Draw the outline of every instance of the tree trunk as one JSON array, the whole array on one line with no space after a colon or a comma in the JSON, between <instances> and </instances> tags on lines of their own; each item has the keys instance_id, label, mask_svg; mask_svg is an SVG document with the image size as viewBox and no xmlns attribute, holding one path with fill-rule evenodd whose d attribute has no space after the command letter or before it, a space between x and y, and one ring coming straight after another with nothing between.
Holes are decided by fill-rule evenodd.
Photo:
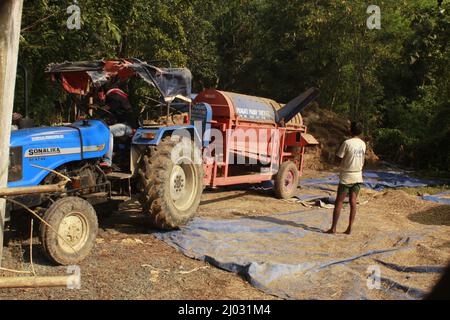
<instances>
[{"instance_id":1,"label":"tree trunk","mask_svg":"<svg viewBox=\"0 0 450 320\"><path fill-rule=\"evenodd\" d=\"M5 187L7 184L9 153L10 135L13 105L17 63L22 10L23 0L2 0L0 3L0 156L0 187ZM2 258L5 209L5 200L0 199L0 267Z\"/></svg>"}]
</instances>

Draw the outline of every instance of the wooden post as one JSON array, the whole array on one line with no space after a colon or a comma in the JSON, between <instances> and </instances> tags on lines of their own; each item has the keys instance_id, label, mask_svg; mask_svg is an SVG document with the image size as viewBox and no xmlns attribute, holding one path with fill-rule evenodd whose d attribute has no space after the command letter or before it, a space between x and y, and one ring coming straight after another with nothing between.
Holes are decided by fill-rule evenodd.
<instances>
[{"instance_id":1,"label":"wooden post","mask_svg":"<svg viewBox=\"0 0 450 320\"><path fill-rule=\"evenodd\" d=\"M19 40L23 0L2 0L0 3L0 187L5 187L7 183L9 153L10 135L16 74L18 55ZM2 258L5 209L5 200L0 198L0 267Z\"/></svg>"}]
</instances>

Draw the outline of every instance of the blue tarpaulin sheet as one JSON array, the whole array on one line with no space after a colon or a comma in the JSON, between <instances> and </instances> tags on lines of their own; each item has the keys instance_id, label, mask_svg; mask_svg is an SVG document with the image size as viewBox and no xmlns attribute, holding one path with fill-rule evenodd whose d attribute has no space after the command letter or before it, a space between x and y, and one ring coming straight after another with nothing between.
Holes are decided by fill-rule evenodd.
<instances>
[{"instance_id":1,"label":"blue tarpaulin sheet","mask_svg":"<svg viewBox=\"0 0 450 320\"><path fill-rule=\"evenodd\" d=\"M381 191L386 188L415 187L422 187L440 185L450 182L445 180L436 180L415 178L408 176L405 172L397 171L363 171L364 187L372 189L377 191ZM300 181L300 186L307 188L312 188L327 191L336 191L336 189L330 188L329 185L339 185L339 176L336 174L325 178L315 179L305 179ZM421 199L428 201L432 201L437 203L450 204L450 192L445 192L437 194L421 196ZM307 199L299 199L303 201ZM313 200L312 195L310 200Z\"/></svg>"},{"instance_id":2,"label":"blue tarpaulin sheet","mask_svg":"<svg viewBox=\"0 0 450 320\"><path fill-rule=\"evenodd\" d=\"M444 192L437 194L433 195L429 195L423 196L422 197L423 200L432 201L437 203L441 203L450 205L450 192Z\"/></svg>"},{"instance_id":3,"label":"blue tarpaulin sheet","mask_svg":"<svg viewBox=\"0 0 450 320\"><path fill-rule=\"evenodd\" d=\"M427 179L421 179L408 176L405 172L391 171L363 171L364 185L365 187L379 191L385 188L414 187L422 187L442 184L442 181ZM337 174L325 178L317 179L309 179L301 180L300 185L305 186L332 185L339 185L339 178Z\"/></svg>"},{"instance_id":4,"label":"blue tarpaulin sheet","mask_svg":"<svg viewBox=\"0 0 450 320\"><path fill-rule=\"evenodd\" d=\"M371 299L373 292L367 287L367 266L374 263L373 258L386 257L402 250L410 250L420 235L401 230L394 232L380 231L374 234L371 240L362 245L347 238L345 245L335 243L336 236L326 234L322 231L329 226L331 211L322 209L284 213L268 216L243 217L232 219L217 219L196 218L180 230L154 233L156 237L181 251L187 256L204 261L223 269L240 274L256 287L268 293L287 299ZM420 291L400 285L396 286L390 285L387 294L393 298L404 299L406 291L416 293L406 298L420 298Z\"/></svg>"}]
</instances>

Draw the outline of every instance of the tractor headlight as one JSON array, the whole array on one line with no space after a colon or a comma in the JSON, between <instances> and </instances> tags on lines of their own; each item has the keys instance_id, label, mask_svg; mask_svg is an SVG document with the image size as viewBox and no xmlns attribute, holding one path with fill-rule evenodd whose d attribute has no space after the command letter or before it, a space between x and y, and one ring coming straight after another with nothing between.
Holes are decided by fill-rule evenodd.
<instances>
[{"instance_id":1,"label":"tractor headlight","mask_svg":"<svg viewBox=\"0 0 450 320\"><path fill-rule=\"evenodd\" d=\"M10 149L9 161L8 174L8 182L12 182L21 180L22 178L23 173L22 160L22 147L13 147L11 148Z\"/></svg>"},{"instance_id":2,"label":"tractor headlight","mask_svg":"<svg viewBox=\"0 0 450 320\"><path fill-rule=\"evenodd\" d=\"M141 138L144 139L153 140L156 136L156 132L142 132L141 134Z\"/></svg>"}]
</instances>

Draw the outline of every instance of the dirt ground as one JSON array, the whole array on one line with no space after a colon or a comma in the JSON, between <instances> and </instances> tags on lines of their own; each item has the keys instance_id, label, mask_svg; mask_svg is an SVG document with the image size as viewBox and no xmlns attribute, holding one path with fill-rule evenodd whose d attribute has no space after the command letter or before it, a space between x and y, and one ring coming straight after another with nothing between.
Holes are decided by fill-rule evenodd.
<instances>
[{"instance_id":1,"label":"dirt ground","mask_svg":"<svg viewBox=\"0 0 450 320\"><path fill-rule=\"evenodd\" d=\"M0 299L270 299L277 299L258 290L237 275L189 258L154 237L143 216L139 215L139 206L132 201L110 217L102 218L96 245L91 255L80 264L82 284L81 290L57 289L0 289ZM360 243L362 247L375 233L406 229L425 231L425 235L415 244L414 248L398 254L392 262L409 266L432 265L444 266L450 260L450 206L426 202L399 190L377 192L363 189L354 232L351 236L340 234L336 235L328 250L351 243ZM239 216L267 215L305 209L303 205L297 202L275 199L269 190L238 189L205 190L198 216L212 218L235 218ZM30 252L27 237L28 227L23 232L11 231L6 234L7 241L4 253L2 267L19 270L30 270ZM33 265L38 275L63 275L67 272L65 267L51 265L40 252L37 236L33 240ZM428 291L440 274L427 274L411 278L407 273L397 281ZM339 232L345 231L349 209L345 208L338 227ZM327 176L331 173L306 170L304 178ZM299 194L318 194L316 189L298 189ZM10 272L0 271L0 276L12 276ZM306 299L312 299L316 296L312 292ZM332 209L328 209L331 223ZM386 298L380 294L379 299ZM382 270L388 274L390 270Z\"/></svg>"}]
</instances>

